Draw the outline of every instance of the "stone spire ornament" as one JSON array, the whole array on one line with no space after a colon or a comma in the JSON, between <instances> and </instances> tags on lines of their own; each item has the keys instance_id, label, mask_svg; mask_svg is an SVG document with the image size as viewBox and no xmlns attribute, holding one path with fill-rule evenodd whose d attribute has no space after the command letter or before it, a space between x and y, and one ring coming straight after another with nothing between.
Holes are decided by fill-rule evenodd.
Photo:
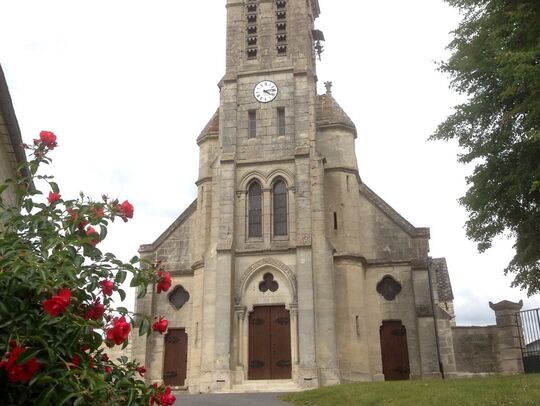
<instances>
[{"instance_id":1,"label":"stone spire ornament","mask_svg":"<svg viewBox=\"0 0 540 406\"><path fill-rule=\"evenodd\" d=\"M332 94L332 90L333 82L329 81L325 82L324 83L324 84L326 88L326 93L328 94Z\"/></svg>"}]
</instances>

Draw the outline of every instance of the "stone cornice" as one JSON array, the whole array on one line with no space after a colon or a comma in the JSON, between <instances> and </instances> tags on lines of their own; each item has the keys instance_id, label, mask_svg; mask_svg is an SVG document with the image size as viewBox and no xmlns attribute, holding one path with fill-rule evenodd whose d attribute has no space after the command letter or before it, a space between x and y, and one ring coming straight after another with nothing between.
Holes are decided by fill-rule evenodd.
<instances>
[{"instance_id":1,"label":"stone cornice","mask_svg":"<svg viewBox=\"0 0 540 406\"><path fill-rule=\"evenodd\" d=\"M210 176L199 179L195 183L196 186L200 186L200 185L205 183L208 182L212 181L212 177Z\"/></svg>"},{"instance_id":2,"label":"stone cornice","mask_svg":"<svg viewBox=\"0 0 540 406\"><path fill-rule=\"evenodd\" d=\"M294 163L294 159L295 158L291 157L290 158L286 158L273 160L242 160L236 161L236 166L239 167L247 166L260 165L270 164L289 163Z\"/></svg>"},{"instance_id":3,"label":"stone cornice","mask_svg":"<svg viewBox=\"0 0 540 406\"><path fill-rule=\"evenodd\" d=\"M358 170L354 168L342 167L329 167L325 166L324 170L326 171L324 172L344 172L359 176Z\"/></svg>"}]
</instances>

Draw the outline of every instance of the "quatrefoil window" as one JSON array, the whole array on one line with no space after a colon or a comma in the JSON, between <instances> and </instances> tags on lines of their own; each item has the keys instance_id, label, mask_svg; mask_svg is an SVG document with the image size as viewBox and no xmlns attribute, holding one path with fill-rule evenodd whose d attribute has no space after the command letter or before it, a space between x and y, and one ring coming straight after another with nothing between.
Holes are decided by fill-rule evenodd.
<instances>
[{"instance_id":1,"label":"quatrefoil window","mask_svg":"<svg viewBox=\"0 0 540 406\"><path fill-rule=\"evenodd\" d=\"M189 294L182 286L178 285L171 291L168 297L170 302L174 307L178 311L183 305L189 301L190 296Z\"/></svg>"},{"instance_id":2,"label":"quatrefoil window","mask_svg":"<svg viewBox=\"0 0 540 406\"><path fill-rule=\"evenodd\" d=\"M279 284L274 280L274 276L270 273L266 273L263 277L263 281L259 283L259 290L264 293L268 292L267 291L275 292L279 289Z\"/></svg>"},{"instance_id":3,"label":"quatrefoil window","mask_svg":"<svg viewBox=\"0 0 540 406\"><path fill-rule=\"evenodd\" d=\"M377 285L377 292L384 297L387 301L393 301L400 292L401 292L402 288L400 283L396 281L392 276L386 275Z\"/></svg>"}]
</instances>

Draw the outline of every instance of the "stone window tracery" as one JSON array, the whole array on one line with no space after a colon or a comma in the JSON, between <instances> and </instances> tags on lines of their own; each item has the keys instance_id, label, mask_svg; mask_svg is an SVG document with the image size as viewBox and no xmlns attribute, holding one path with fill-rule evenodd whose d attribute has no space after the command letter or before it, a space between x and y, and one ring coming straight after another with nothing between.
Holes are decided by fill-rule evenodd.
<instances>
[{"instance_id":1,"label":"stone window tracery","mask_svg":"<svg viewBox=\"0 0 540 406\"><path fill-rule=\"evenodd\" d=\"M392 276L387 275L378 283L376 288L378 293L384 297L387 301L393 301L396 297L402 290L401 284L395 280Z\"/></svg>"},{"instance_id":2,"label":"stone window tracery","mask_svg":"<svg viewBox=\"0 0 540 406\"><path fill-rule=\"evenodd\" d=\"M279 284L274 280L274 275L271 273L266 273L263 277L263 281L259 283L259 290L264 293L268 292L268 291L272 292L276 292L279 288Z\"/></svg>"}]
</instances>

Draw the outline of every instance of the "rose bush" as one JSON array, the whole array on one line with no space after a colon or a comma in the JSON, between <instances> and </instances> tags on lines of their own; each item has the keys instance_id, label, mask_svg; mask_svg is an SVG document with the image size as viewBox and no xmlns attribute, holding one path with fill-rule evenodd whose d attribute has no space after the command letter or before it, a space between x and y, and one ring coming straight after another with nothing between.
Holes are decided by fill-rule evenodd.
<instances>
[{"instance_id":1,"label":"rose bush","mask_svg":"<svg viewBox=\"0 0 540 406\"><path fill-rule=\"evenodd\" d=\"M9 179L0 186L0 405L171 405L175 402L169 387L145 384L141 378L146 370L143 365L123 357L113 360L107 354L107 346L127 346L130 332L137 326L141 335L164 333L168 322L160 317L157 333L151 327L152 317L133 314L115 302L116 294L124 301L127 293L121 288L128 275L132 276L131 286L138 288L138 296L144 296L152 283L160 293L170 288L171 278L161 265L144 263L136 256L126 264L111 253L103 253L97 245L106 238L108 224L118 218L127 221L133 218L134 208L131 203L103 196L99 202L82 195L75 199L66 199L52 177L39 174L40 164L50 164L49 152L57 147L57 136L44 130L31 146L25 146L30 154L28 167L31 178ZM18 204L14 207L7 206L2 199L2 193L8 186L18 191ZM35 183L47 185L51 188L44 193L29 186Z\"/></svg>"}]
</instances>

